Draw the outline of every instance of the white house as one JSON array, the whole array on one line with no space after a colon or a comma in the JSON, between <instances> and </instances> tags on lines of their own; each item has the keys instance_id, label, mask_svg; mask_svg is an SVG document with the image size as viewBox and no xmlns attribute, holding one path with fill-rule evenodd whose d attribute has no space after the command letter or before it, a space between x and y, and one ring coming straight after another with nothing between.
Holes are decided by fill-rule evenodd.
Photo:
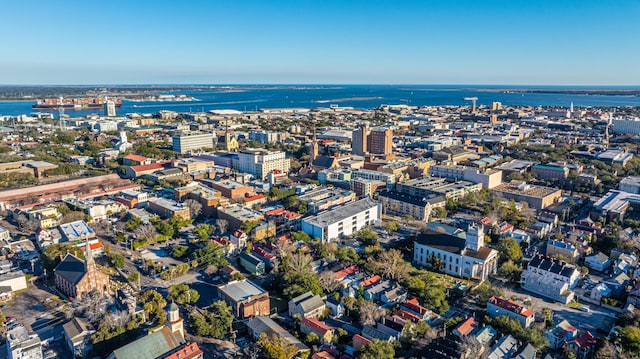
<instances>
[{"instance_id":1,"label":"white house","mask_svg":"<svg viewBox=\"0 0 640 359\"><path fill-rule=\"evenodd\" d=\"M433 231L428 231L419 235L414 242L414 263L424 266L435 267L445 273L459 277L469 277L483 281L496 272L498 256L498 252L484 245L484 229L482 225L478 226L474 224L469 227L467 231L466 239L454 235Z\"/></svg>"},{"instance_id":2,"label":"white house","mask_svg":"<svg viewBox=\"0 0 640 359\"><path fill-rule=\"evenodd\" d=\"M598 252L597 254L589 256L585 258L585 265L594 270L599 271L603 271L608 268L611 264L610 258L602 252Z\"/></svg>"},{"instance_id":3,"label":"white house","mask_svg":"<svg viewBox=\"0 0 640 359\"><path fill-rule=\"evenodd\" d=\"M350 235L367 226L374 224L381 219L381 205L368 198L367 198L338 207L335 207L331 210L322 212L317 215L303 219L302 222L302 230L313 238L320 238L322 242L329 242L346 235Z\"/></svg>"},{"instance_id":4,"label":"white house","mask_svg":"<svg viewBox=\"0 0 640 359\"><path fill-rule=\"evenodd\" d=\"M579 278L579 271L573 265L542 255L536 255L528 264L527 268L521 275L521 287L528 291L566 304L573 299L574 293L570 290L577 285Z\"/></svg>"}]
</instances>

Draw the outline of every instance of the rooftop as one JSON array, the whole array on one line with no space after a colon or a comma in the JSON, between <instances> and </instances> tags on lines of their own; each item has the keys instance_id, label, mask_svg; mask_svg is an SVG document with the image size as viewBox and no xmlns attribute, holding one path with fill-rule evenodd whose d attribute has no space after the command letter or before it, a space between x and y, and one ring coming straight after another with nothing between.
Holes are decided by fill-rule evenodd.
<instances>
[{"instance_id":1,"label":"rooftop","mask_svg":"<svg viewBox=\"0 0 640 359\"><path fill-rule=\"evenodd\" d=\"M266 293L263 289L249 280L243 280L239 281L233 281L226 284L218 287L218 290L222 292L236 302L248 299L248 298Z\"/></svg>"},{"instance_id":2,"label":"rooftop","mask_svg":"<svg viewBox=\"0 0 640 359\"><path fill-rule=\"evenodd\" d=\"M318 226L323 227L327 225L335 223L377 206L380 205L369 198L365 198L356 202L352 202L345 205L333 208L332 210L323 212L315 216L304 219L307 223Z\"/></svg>"},{"instance_id":3,"label":"rooftop","mask_svg":"<svg viewBox=\"0 0 640 359\"><path fill-rule=\"evenodd\" d=\"M510 182L501 184L494 188L493 187L493 191L520 195L529 197L542 198L553 194L557 192L561 192L561 190L556 188L546 187L528 184L526 182L518 181L512 181Z\"/></svg>"}]
</instances>

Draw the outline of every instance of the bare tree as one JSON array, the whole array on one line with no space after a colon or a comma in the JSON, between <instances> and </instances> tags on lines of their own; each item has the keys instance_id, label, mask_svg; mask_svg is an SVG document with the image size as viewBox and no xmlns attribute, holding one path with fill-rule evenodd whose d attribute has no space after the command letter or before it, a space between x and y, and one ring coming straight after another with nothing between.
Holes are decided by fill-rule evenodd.
<instances>
[{"instance_id":1,"label":"bare tree","mask_svg":"<svg viewBox=\"0 0 640 359\"><path fill-rule=\"evenodd\" d=\"M153 239L157 236L157 232L155 227L153 225L149 224L139 225L134 231L134 235L135 234L137 239L142 240L149 241L147 240Z\"/></svg>"},{"instance_id":2,"label":"bare tree","mask_svg":"<svg viewBox=\"0 0 640 359\"><path fill-rule=\"evenodd\" d=\"M205 272L206 274L211 275L215 274L218 270L218 268L217 266L213 264L210 264L206 267Z\"/></svg>"},{"instance_id":3,"label":"bare tree","mask_svg":"<svg viewBox=\"0 0 640 359\"><path fill-rule=\"evenodd\" d=\"M224 219L217 219L216 222L216 224L219 230L221 235L223 235L226 231L228 227L228 221Z\"/></svg>"},{"instance_id":4,"label":"bare tree","mask_svg":"<svg viewBox=\"0 0 640 359\"><path fill-rule=\"evenodd\" d=\"M360 320L362 324L367 325L374 325L380 317L381 318L386 312L386 311L371 301L364 300L360 302L359 306L360 312Z\"/></svg>"},{"instance_id":5,"label":"bare tree","mask_svg":"<svg viewBox=\"0 0 640 359\"><path fill-rule=\"evenodd\" d=\"M324 271L319 274L319 281L322 288L328 293L332 292L340 287L340 282L337 278L335 273L331 271Z\"/></svg>"},{"instance_id":6,"label":"bare tree","mask_svg":"<svg viewBox=\"0 0 640 359\"><path fill-rule=\"evenodd\" d=\"M401 252L395 249L390 249L392 250L380 252L375 259L371 258L369 260L372 267L378 271L385 277L394 280L398 280L406 278L408 276L409 266L402 256Z\"/></svg>"},{"instance_id":7,"label":"bare tree","mask_svg":"<svg viewBox=\"0 0 640 359\"><path fill-rule=\"evenodd\" d=\"M189 209L191 217L195 218L199 216L202 210L202 206L199 202L192 199L187 199L184 203L185 206Z\"/></svg>"},{"instance_id":8,"label":"bare tree","mask_svg":"<svg viewBox=\"0 0 640 359\"><path fill-rule=\"evenodd\" d=\"M287 258L287 264L290 270L294 272L300 273L304 273L311 270L310 265L313 259L310 255L300 252L296 252L291 255Z\"/></svg>"}]
</instances>

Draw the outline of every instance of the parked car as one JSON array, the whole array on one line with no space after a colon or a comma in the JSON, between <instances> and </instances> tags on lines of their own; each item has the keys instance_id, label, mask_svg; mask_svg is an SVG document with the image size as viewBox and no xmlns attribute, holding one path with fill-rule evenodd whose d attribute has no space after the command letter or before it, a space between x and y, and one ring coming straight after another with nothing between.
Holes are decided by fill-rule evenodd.
<instances>
[{"instance_id":1,"label":"parked car","mask_svg":"<svg viewBox=\"0 0 640 359\"><path fill-rule=\"evenodd\" d=\"M580 306L578 309L584 312L589 312L591 311L590 308L589 308L585 306Z\"/></svg>"}]
</instances>

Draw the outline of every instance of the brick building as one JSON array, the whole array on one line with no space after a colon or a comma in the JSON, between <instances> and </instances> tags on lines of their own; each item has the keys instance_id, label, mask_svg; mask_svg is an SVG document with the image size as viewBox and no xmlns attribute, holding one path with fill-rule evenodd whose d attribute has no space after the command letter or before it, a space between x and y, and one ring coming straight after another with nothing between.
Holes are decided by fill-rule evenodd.
<instances>
[{"instance_id":1,"label":"brick building","mask_svg":"<svg viewBox=\"0 0 640 359\"><path fill-rule=\"evenodd\" d=\"M56 287L70 298L82 299L83 296L94 290L104 294L109 291L109 276L98 269L92 256L89 241L87 241L85 252L86 259L84 261L72 254L68 253L55 269L55 281Z\"/></svg>"}]
</instances>

